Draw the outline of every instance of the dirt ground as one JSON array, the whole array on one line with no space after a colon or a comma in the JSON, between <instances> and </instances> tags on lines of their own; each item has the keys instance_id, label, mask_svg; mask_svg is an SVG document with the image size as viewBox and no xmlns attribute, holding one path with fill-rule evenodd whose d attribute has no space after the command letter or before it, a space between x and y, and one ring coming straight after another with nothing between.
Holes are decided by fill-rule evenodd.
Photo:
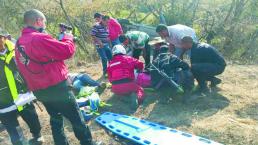
<instances>
[{"instance_id":1,"label":"dirt ground","mask_svg":"<svg viewBox=\"0 0 258 145\"><path fill-rule=\"evenodd\" d=\"M202 136L221 143L229 145L258 145L258 66L250 65L229 65L224 74L219 77L223 80L223 83L219 85L219 89L186 105L181 103L180 96L173 97L169 96L161 96L157 94L147 94L143 107L136 110L134 110L128 101L119 99L110 92L110 90L106 90L100 98L113 105L112 107L107 107L101 110L101 112L109 111L117 113L135 116L144 119L194 134L200 136ZM94 140L101 141L106 145L110 145L133 144L109 134L92 119L88 124L92 132ZM42 132L46 141L45 145L53 144L53 141L49 124L49 117L45 111L41 112L37 109L42 127ZM101 74L100 64L93 64L86 67L72 68L78 72L86 72L91 75L94 79L98 79ZM69 123L65 122L66 134L73 145L79 144L73 133ZM6 145L10 144L7 133L4 131L0 133L0 145ZM27 125L19 118L22 127L27 138L31 138Z\"/></svg>"}]
</instances>

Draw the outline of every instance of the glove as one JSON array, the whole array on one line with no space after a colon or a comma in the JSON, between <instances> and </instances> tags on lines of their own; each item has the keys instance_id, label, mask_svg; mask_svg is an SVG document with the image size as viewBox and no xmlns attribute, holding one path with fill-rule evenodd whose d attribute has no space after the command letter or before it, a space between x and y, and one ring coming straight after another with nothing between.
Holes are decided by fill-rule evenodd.
<instances>
[{"instance_id":1,"label":"glove","mask_svg":"<svg viewBox=\"0 0 258 145\"><path fill-rule=\"evenodd\" d=\"M24 106L24 105L29 103L36 99L36 98L32 92L28 92L24 94L20 94L18 95L18 99L14 102L16 106Z\"/></svg>"}]
</instances>

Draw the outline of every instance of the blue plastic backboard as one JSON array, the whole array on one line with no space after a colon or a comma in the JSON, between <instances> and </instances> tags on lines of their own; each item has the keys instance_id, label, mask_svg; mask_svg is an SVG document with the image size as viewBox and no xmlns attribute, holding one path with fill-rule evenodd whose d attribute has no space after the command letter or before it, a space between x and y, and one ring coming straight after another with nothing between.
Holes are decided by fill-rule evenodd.
<instances>
[{"instance_id":1,"label":"blue plastic backboard","mask_svg":"<svg viewBox=\"0 0 258 145\"><path fill-rule=\"evenodd\" d=\"M164 126L151 122L143 120L137 118L124 115L117 114L109 112L106 112L100 116L95 119L97 122L115 134L135 142L142 145L223 145L205 138L200 137L187 133L180 131Z\"/></svg>"}]
</instances>

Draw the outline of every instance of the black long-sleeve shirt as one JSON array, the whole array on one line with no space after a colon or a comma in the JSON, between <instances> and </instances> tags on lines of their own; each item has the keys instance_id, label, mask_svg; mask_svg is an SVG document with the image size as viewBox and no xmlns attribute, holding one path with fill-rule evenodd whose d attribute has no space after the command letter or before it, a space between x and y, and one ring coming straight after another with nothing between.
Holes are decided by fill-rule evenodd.
<instances>
[{"instance_id":1,"label":"black long-sleeve shirt","mask_svg":"<svg viewBox=\"0 0 258 145\"><path fill-rule=\"evenodd\" d=\"M204 43L194 43L192 48L191 49L191 55L190 60L191 58L191 64L200 63L213 63L222 66L226 66L226 63L222 55L212 46L208 44Z\"/></svg>"}]
</instances>

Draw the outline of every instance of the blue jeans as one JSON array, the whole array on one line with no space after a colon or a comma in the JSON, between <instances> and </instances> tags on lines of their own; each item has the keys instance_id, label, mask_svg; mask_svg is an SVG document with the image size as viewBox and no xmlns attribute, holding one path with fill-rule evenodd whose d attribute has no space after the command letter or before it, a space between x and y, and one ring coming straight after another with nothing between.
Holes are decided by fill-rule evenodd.
<instances>
[{"instance_id":1,"label":"blue jeans","mask_svg":"<svg viewBox=\"0 0 258 145\"><path fill-rule=\"evenodd\" d=\"M106 74L107 68L107 66L108 60L109 62L112 58L112 53L110 48L108 44L106 44L102 47L104 48L99 48L97 45L97 51L101 59L102 63L103 70L103 74Z\"/></svg>"},{"instance_id":2,"label":"blue jeans","mask_svg":"<svg viewBox=\"0 0 258 145\"><path fill-rule=\"evenodd\" d=\"M119 38L117 38L110 43L112 43L112 47L114 47L116 45L121 44L121 41L120 43Z\"/></svg>"},{"instance_id":3,"label":"blue jeans","mask_svg":"<svg viewBox=\"0 0 258 145\"><path fill-rule=\"evenodd\" d=\"M77 90L79 91L81 88L87 85L92 86L100 86L100 83L96 81L91 78L86 74L81 74L77 75L73 81L73 87Z\"/></svg>"}]
</instances>

